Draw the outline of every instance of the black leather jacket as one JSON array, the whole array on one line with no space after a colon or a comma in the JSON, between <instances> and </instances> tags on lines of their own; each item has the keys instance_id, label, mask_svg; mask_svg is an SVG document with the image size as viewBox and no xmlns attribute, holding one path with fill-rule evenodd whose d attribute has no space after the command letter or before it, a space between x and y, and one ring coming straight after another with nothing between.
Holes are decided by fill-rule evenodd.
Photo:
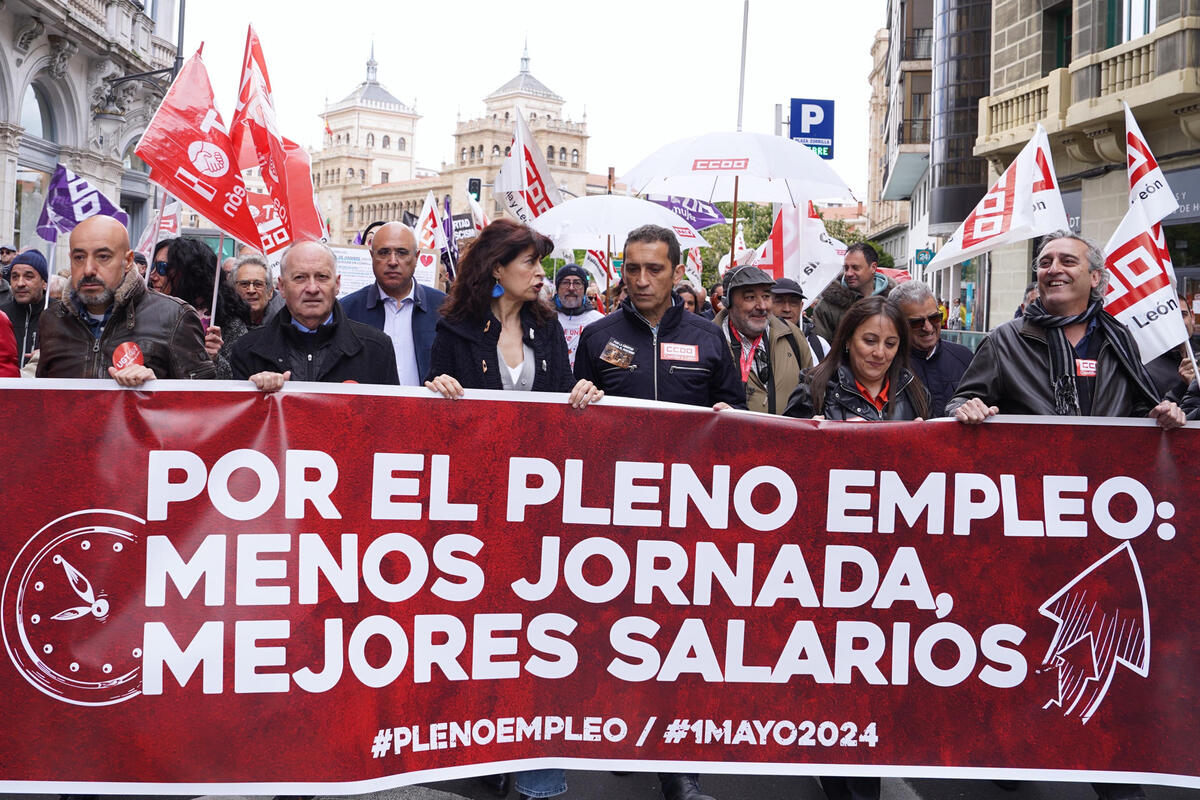
<instances>
[{"instance_id":1,"label":"black leather jacket","mask_svg":"<svg viewBox=\"0 0 1200 800\"><path fill-rule=\"evenodd\" d=\"M844 364L838 368L837 381L830 381L825 388L823 409L818 413L814 404L809 379L812 370L806 370L805 374L789 399L784 415L799 418L811 418L819 414L828 420L847 420L877 422L882 421L911 421L920 417L912 400L914 393L922 393L927 406L929 401L929 393L907 369L902 370L897 385L889 387L887 400L882 413L859 392L852 370Z\"/></svg>"},{"instance_id":2,"label":"black leather jacket","mask_svg":"<svg viewBox=\"0 0 1200 800\"><path fill-rule=\"evenodd\" d=\"M36 377L65 378L109 378L108 367L113 366L113 353L121 343L134 342L141 351L144 363L159 379L206 379L215 377L216 367L204 347L204 333L198 314L191 306L176 298L146 290L138 271L130 269L116 290L111 315L99 338L95 338L77 307L70 301L54 301L40 319L38 334L40 354Z\"/></svg>"},{"instance_id":3,"label":"black leather jacket","mask_svg":"<svg viewBox=\"0 0 1200 800\"><path fill-rule=\"evenodd\" d=\"M957 391L946 406L946 414L952 417L957 408L972 397L978 397L990 406L998 406L1000 413L1051 416L1056 415L1050 376L1050 355L1046 329L1020 318L1004 323L990 333L980 346L958 385ZM1104 337L1098 352L1096 381L1092 394L1091 415L1111 417L1145 417L1160 400L1144 393L1122 368L1110 342ZM1104 336L1098 331L1092 335Z\"/></svg>"}]
</instances>

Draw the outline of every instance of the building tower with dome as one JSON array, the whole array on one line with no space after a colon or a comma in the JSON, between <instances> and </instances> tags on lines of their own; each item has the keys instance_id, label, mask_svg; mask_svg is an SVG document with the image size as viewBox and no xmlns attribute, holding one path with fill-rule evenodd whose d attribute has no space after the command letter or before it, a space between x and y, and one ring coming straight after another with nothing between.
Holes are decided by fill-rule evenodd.
<instances>
[{"instance_id":1,"label":"building tower with dome","mask_svg":"<svg viewBox=\"0 0 1200 800\"><path fill-rule=\"evenodd\" d=\"M342 101L329 105L321 116L325 126L324 147L312 152L313 174L319 205L327 220L332 242L351 242L357 232L374 220L400 220L406 210L416 215L431 189L440 204L449 195L454 213L467 213L466 193L469 179L478 178L483 182L481 205L493 219L504 212L492 196L491 187L512 141L515 116L523 113L541 153L545 156L555 183L569 195L582 196L588 193L586 113L579 123L563 117L564 100L531 74L527 47L521 58L518 74L484 98L484 113L480 117L456 123L451 161L443 161L437 173L419 169L411 157L418 114L378 84L374 54L367 63L367 79Z\"/></svg>"}]
</instances>

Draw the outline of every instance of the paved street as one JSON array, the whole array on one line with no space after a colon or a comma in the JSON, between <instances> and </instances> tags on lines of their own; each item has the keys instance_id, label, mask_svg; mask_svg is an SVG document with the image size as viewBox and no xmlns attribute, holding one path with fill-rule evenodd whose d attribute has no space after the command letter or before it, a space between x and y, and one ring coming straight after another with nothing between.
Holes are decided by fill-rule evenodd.
<instances>
[{"instance_id":1,"label":"paved street","mask_svg":"<svg viewBox=\"0 0 1200 800\"><path fill-rule=\"evenodd\" d=\"M884 779L881 800L1095 800L1095 793L1087 783L1027 782L1014 791L1006 791L990 781L969 780ZM826 800L815 778L766 776L710 775L703 778L703 788L718 800ZM661 800L657 778L653 773L633 773L619 776L606 772L567 771L569 789L562 800ZM475 779L464 779L351 796L351 800L494 800L494 796ZM1146 788L1147 800L1200 800L1200 790L1152 786ZM56 795L0 795L0 800L58 800ZM211 795L196 800L267 800L271 799ZM141 800L177 800L166 796L144 796ZM515 792L509 795L510 800L517 800Z\"/></svg>"}]
</instances>

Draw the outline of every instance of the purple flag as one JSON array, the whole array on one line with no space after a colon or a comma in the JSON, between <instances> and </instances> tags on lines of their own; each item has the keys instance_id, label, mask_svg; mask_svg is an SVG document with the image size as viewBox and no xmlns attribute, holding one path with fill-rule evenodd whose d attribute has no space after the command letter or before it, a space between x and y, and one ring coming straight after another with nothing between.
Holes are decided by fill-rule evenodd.
<instances>
[{"instance_id":1,"label":"purple flag","mask_svg":"<svg viewBox=\"0 0 1200 800\"><path fill-rule=\"evenodd\" d=\"M697 231L717 224L729 222L716 206L700 199L672 196L665 197L650 197L646 199L667 208L692 225Z\"/></svg>"},{"instance_id":2,"label":"purple flag","mask_svg":"<svg viewBox=\"0 0 1200 800\"><path fill-rule=\"evenodd\" d=\"M123 225L128 225L128 216L97 189L59 163L48 187L46 199L37 226L37 234L47 242L56 242L58 234L68 232L84 219L99 214L115 218Z\"/></svg>"},{"instance_id":3,"label":"purple flag","mask_svg":"<svg viewBox=\"0 0 1200 800\"><path fill-rule=\"evenodd\" d=\"M458 256L458 249L454 234L453 223L449 195L444 198L444 212L441 222L446 244L441 254L441 258L447 269L447 274L451 281L455 279Z\"/></svg>"}]
</instances>

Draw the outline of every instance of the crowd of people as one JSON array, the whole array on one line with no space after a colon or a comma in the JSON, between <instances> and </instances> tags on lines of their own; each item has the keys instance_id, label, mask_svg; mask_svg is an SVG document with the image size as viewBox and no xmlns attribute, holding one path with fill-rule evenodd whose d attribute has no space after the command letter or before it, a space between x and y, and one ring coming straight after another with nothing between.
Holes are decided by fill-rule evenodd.
<instances>
[{"instance_id":1,"label":"crowd of people","mask_svg":"<svg viewBox=\"0 0 1200 800\"><path fill-rule=\"evenodd\" d=\"M799 418L874 422L951 416L968 425L997 415L1149 417L1168 430L1200 417L1200 394L1190 360L1180 352L1165 353L1145 368L1129 331L1103 310L1106 265L1095 245L1067 231L1045 237L1035 260L1036 278L1015 318L994 329L975 351L941 338L942 328L957 314L920 281L897 282L878 271L878 255L868 244L854 244L845 255L842 273L806 311L804 289L795 280L771 277L745 252L715 286L686 284L679 243L670 229L645 224L625 240L621 280L601 294L585 269L569 263L548 280L543 264L554 243L525 225L502 218L490 224L466 247L447 293L414 281L418 250L413 230L396 221L372 226L368 240L375 282L339 300L340 279L335 253L321 241L296 242L282 253L278 277L260 254L247 252L227 264L227 276L215 282L217 255L200 240L182 236L157 244L151 262L138 265L126 228L116 219L94 215L70 233L70 275L61 297L46 305L47 261L37 252L0 251L6 278L0 289L0 374L113 380L130 388L155 378L244 380L266 393L280 390L289 380L424 386L435 396L458 400L479 389L562 393L579 410L610 395L681 403L721 411L734 408ZM523 797L549 797L567 791L562 769L519 772L511 780ZM878 778L822 778L829 798L879 797ZM707 800L696 774L661 774L665 800ZM1137 786L1096 785L1101 798L1144 797ZM509 792L509 776L493 776L488 782L499 794ZM1186 326L1193 333L1189 304L1181 297Z\"/></svg>"}]
</instances>

